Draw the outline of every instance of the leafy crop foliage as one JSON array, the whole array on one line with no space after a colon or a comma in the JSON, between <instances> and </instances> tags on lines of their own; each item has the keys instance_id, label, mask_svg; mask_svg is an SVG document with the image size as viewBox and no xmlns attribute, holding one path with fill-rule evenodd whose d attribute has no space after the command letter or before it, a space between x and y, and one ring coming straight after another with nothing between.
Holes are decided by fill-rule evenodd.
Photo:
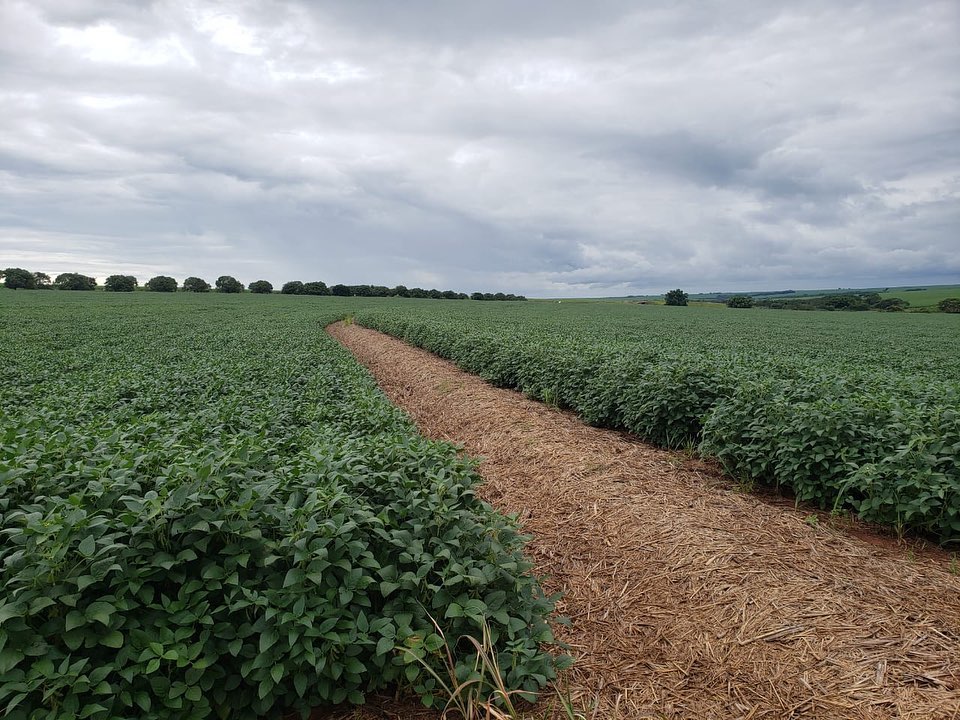
<instances>
[{"instance_id":1,"label":"leafy crop foliage","mask_svg":"<svg viewBox=\"0 0 960 720\"><path fill-rule=\"evenodd\" d=\"M2 292L0 358L0 713L6 718L250 718L345 701L361 702L367 692L394 684L433 704L438 687L427 666L443 676L448 647L432 619L449 642L461 682L475 667L465 636L480 638L483 626L490 626L508 687L534 692L555 675L557 661L539 648L552 639L546 620L552 606L530 574L516 525L474 496L475 470L451 445L425 440L346 352L322 331L354 301L324 300L321 307L277 296L168 294L31 294Z\"/></svg>"},{"instance_id":2,"label":"leafy crop foliage","mask_svg":"<svg viewBox=\"0 0 960 720\"><path fill-rule=\"evenodd\" d=\"M734 477L789 489L800 499L831 509L850 509L866 520L937 536L944 542L960 542L960 337L954 317L940 315L805 313L747 313L692 307L679 314L669 308L637 304L562 301L505 306L425 304L392 306L356 312L355 322L393 334L447 358L494 383L573 410L591 424L626 429L652 442L673 447L699 446L703 453L717 457Z\"/></svg>"}]
</instances>

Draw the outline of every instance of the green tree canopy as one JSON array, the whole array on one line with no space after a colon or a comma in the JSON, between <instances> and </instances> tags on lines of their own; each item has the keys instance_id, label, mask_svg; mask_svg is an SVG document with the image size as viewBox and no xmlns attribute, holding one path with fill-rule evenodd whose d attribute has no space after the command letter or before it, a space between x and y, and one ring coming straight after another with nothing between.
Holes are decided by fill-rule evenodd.
<instances>
[{"instance_id":1,"label":"green tree canopy","mask_svg":"<svg viewBox=\"0 0 960 720\"><path fill-rule=\"evenodd\" d=\"M892 298L882 299L876 304L876 309L888 312L902 312L909 306L910 302L898 297L894 297Z\"/></svg>"},{"instance_id":2,"label":"green tree canopy","mask_svg":"<svg viewBox=\"0 0 960 720\"><path fill-rule=\"evenodd\" d=\"M947 298L942 300L938 304L938 308L941 312L948 313L960 313L960 298Z\"/></svg>"},{"instance_id":3,"label":"green tree canopy","mask_svg":"<svg viewBox=\"0 0 960 720\"><path fill-rule=\"evenodd\" d=\"M250 283L248 286L248 290L253 293L262 294L268 294L273 292L273 286L269 281L263 280L258 280Z\"/></svg>"},{"instance_id":4,"label":"green tree canopy","mask_svg":"<svg viewBox=\"0 0 960 720\"><path fill-rule=\"evenodd\" d=\"M670 291L665 294L665 304L669 306L687 306L688 302L688 294L678 288Z\"/></svg>"},{"instance_id":5,"label":"green tree canopy","mask_svg":"<svg viewBox=\"0 0 960 720\"><path fill-rule=\"evenodd\" d=\"M12 289L36 289L37 283L34 274L27 270L20 268L7 268L2 271L5 287Z\"/></svg>"},{"instance_id":6,"label":"green tree canopy","mask_svg":"<svg viewBox=\"0 0 960 720\"><path fill-rule=\"evenodd\" d=\"M321 281L312 281L304 284L303 293L309 295L328 295L332 293L327 287L325 283Z\"/></svg>"},{"instance_id":7,"label":"green tree canopy","mask_svg":"<svg viewBox=\"0 0 960 720\"><path fill-rule=\"evenodd\" d=\"M235 278L231 276L220 276L216 281L215 285L218 292L225 293L242 293L244 288L242 284Z\"/></svg>"},{"instance_id":8,"label":"green tree canopy","mask_svg":"<svg viewBox=\"0 0 960 720\"><path fill-rule=\"evenodd\" d=\"M62 290L83 291L92 291L96 289L96 282L95 278L76 273L62 273L55 278L54 283L55 287Z\"/></svg>"},{"instance_id":9,"label":"green tree canopy","mask_svg":"<svg viewBox=\"0 0 960 720\"><path fill-rule=\"evenodd\" d=\"M210 284L201 278L193 276L185 278L182 289L186 292L209 292L211 288Z\"/></svg>"},{"instance_id":10,"label":"green tree canopy","mask_svg":"<svg viewBox=\"0 0 960 720\"><path fill-rule=\"evenodd\" d=\"M134 276L128 275L112 275L105 279L104 290L110 292L133 292L138 285L138 281Z\"/></svg>"},{"instance_id":11,"label":"green tree canopy","mask_svg":"<svg viewBox=\"0 0 960 720\"><path fill-rule=\"evenodd\" d=\"M754 300L752 296L746 295L737 295L727 298L726 305L731 308L752 308L754 304Z\"/></svg>"},{"instance_id":12,"label":"green tree canopy","mask_svg":"<svg viewBox=\"0 0 960 720\"><path fill-rule=\"evenodd\" d=\"M148 291L159 292L176 292L177 288L177 281L172 277L160 275L152 278L146 283L145 287Z\"/></svg>"}]
</instances>

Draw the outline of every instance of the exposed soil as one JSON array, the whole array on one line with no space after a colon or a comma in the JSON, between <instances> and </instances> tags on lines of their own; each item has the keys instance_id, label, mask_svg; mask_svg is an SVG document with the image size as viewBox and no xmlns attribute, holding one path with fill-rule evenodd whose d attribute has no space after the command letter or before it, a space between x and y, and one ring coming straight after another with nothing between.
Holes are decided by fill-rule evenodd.
<instances>
[{"instance_id":1,"label":"exposed soil","mask_svg":"<svg viewBox=\"0 0 960 720\"><path fill-rule=\"evenodd\" d=\"M503 512L516 513L532 539L528 547L548 590L565 594L558 610L573 622L556 630L578 660L566 679L573 697L589 718L960 718L960 578L947 553L927 549L921 553L863 529L831 524L829 518L743 493L708 466L641 443L624 434L587 427L574 416L488 384L445 361L388 336L354 325L337 324L327 329L369 369L388 396L408 412L425 435L459 444L472 456L481 457L482 496ZM413 717L384 707L368 717Z\"/></svg>"}]
</instances>

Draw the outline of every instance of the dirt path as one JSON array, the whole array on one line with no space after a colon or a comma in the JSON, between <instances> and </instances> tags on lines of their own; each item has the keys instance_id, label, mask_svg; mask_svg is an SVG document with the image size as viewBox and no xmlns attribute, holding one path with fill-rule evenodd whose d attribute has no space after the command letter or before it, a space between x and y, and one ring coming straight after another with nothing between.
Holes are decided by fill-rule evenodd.
<instances>
[{"instance_id":1,"label":"dirt path","mask_svg":"<svg viewBox=\"0 0 960 720\"><path fill-rule=\"evenodd\" d=\"M595 718L960 718L960 581L946 554L921 555L804 521L804 515L744 494L685 464L681 455L652 448L618 433L586 427L573 416L487 384L428 353L369 329L339 324L327 329L368 367L386 393L412 416L424 434L462 444L469 454L482 457L483 497L503 511L517 513L533 538L529 549L550 590L563 590L561 610L573 623L557 633L578 658L569 682L582 707L597 705Z\"/></svg>"}]
</instances>

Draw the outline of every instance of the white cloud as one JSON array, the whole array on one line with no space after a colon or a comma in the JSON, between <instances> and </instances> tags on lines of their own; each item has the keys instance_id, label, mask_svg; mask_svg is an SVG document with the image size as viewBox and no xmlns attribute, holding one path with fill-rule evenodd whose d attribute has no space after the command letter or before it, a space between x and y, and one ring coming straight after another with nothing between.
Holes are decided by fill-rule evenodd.
<instances>
[{"instance_id":1,"label":"white cloud","mask_svg":"<svg viewBox=\"0 0 960 720\"><path fill-rule=\"evenodd\" d=\"M81 57L97 63L106 63L118 65L167 66L181 63L194 64L193 59L178 38L158 38L146 42L124 34L110 24L100 24L82 28L62 27L56 30L57 42Z\"/></svg>"}]
</instances>

